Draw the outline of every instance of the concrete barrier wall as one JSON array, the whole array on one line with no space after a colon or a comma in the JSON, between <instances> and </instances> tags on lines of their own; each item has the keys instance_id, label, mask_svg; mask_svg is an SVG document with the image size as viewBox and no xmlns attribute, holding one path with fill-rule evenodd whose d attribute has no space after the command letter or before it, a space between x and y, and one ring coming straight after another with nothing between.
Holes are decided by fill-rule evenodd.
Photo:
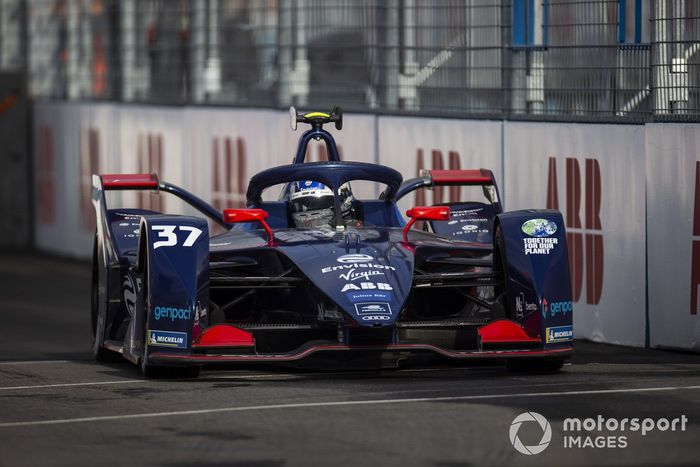
<instances>
[{"instance_id":1,"label":"concrete barrier wall","mask_svg":"<svg viewBox=\"0 0 700 467\"><path fill-rule=\"evenodd\" d=\"M506 122L505 127L505 204L507 210L547 207L560 210L566 222L574 307L575 336L608 343L643 346L646 338L645 169L644 126L628 126Z\"/></svg>"},{"instance_id":2,"label":"concrete barrier wall","mask_svg":"<svg viewBox=\"0 0 700 467\"><path fill-rule=\"evenodd\" d=\"M647 178L647 203L649 322L650 344L655 347L663 347L700 350L700 125L668 124L652 124L646 126Z\"/></svg>"},{"instance_id":3,"label":"concrete barrier wall","mask_svg":"<svg viewBox=\"0 0 700 467\"><path fill-rule=\"evenodd\" d=\"M421 168L488 168L493 170L500 184L506 210L552 207L562 211L566 220L575 298L575 336L623 345L671 347L700 350L700 161L700 125L599 125L482 121L348 115L337 139L343 160L378 162L401 170L405 179L417 176ZM157 172L163 180L179 184L219 207L243 206L248 179L259 170L291 162L300 133L290 131L286 111L132 106L112 104L39 103L34 108L34 142L37 246L42 249L83 258L89 258L95 219L89 199L90 175L95 172ZM173 212L192 212L184 204L165 195L121 192L110 194L110 203ZM426 193L421 202L448 202L452 194L445 190L440 194ZM306 160L325 160L323 146L312 143ZM411 196L400 204L404 210L417 201Z\"/></svg>"}]
</instances>

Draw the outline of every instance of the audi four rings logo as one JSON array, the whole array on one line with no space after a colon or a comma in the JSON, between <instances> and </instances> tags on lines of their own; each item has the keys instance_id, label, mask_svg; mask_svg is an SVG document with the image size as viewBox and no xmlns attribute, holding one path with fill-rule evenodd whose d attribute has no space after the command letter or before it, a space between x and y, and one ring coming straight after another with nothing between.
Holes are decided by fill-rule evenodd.
<instances>
[{"instance_id":1,"label":"audi four rings logo","mask_svg":"<svg viewBox=\"0 0 700 467\"><path fill-rule=\"evenodd\" d=\"M379 315L374 315L370 316L363 316L362 319L365 320L390 320L390 318L389 316Z\"/></svg>"},{"instance_id":2,"label":"audi four rings logo","mask_svg":"<svg viewBox=\"0 0 700 467\"><path fill-rule=\"evenodd\" d=\"M367 263L373 261L374 258L372 256L364 254L347 254L337 258L337 262L345 264Z\"/></svg>"},{"instance_id":3,"label":"audi four rings logo","mask_svg":"<svg viewBox=\"0 0 700 467\"><path fill-rule=\"evenodd\" d=\"M535 412L525 412L516 417L511 424L509 432L510 441L515 449L519 452L526 455L535 455L540 453L545 450L551 441L552 435L552 430L550 425L546 418L540 414ZM522 443L518 436L518 432L524 422L534 422L538 423L543 433L541 438L538 444L527 446Z\"/></svg>"}]
</instances>

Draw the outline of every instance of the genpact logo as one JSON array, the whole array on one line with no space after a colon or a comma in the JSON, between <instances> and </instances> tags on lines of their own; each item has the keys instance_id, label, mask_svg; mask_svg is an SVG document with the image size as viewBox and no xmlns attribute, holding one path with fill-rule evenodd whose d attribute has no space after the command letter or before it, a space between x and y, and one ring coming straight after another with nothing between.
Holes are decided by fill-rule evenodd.
<instances>
[{"instance_id":1,"label":"genpact logo","mask_svg":"<svg viewBox=\"0 0 700 467\"><path fill-rule=\"evenodd\" d=\"M348 254L337 258L338 263L348 264L367 263L372 261L373 257L369 255L363 254Z\"/></svg>"},{"instance_id":2,"label":"genpact logo","mask_svg":"<svg viewBox=\"0 0 700 467\"><path fill-rule=\"evenodd\" d=\"M509 432L510 441L514 448L519 452L526 455L535 455L544 451L548 446L551 441L552 435L552 430L550 425L546 418L540 414L535 412L525 412L516 417L511 424ZM543 434L538 444L529 446L525 446L519 438L518 433L522 424L526 422L537 422L542 430Z\"/></svg>"}]
</instances>

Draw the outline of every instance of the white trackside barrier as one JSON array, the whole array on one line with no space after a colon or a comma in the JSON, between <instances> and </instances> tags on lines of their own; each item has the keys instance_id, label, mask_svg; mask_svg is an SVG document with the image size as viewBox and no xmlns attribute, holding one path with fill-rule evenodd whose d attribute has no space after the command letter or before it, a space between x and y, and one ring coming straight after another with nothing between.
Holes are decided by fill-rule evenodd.
<instances>
[{"instance_id":1,"label":"white trackside barrier","mask_svg":"<svg viewBox=\"0 0 700 467\"><path fill-rule=\"evenodd\" d=\"M456 169L487 168L493 171L498 183L502 185L502 170L501 157L502 153L501 136L502 124L498 122L473 120L435 119L423 119L404 117L379 117L379 163L395 168L402 173L404 180L419 176L420 169ZM416 204L458 201L459 194L447 188L442 188L421 195L420 190L409 195L399 203L402 213ZM467 196L467 190L463 189L461 194Z\"/></svg>"},{"instance_id":2,"label":"white trackside barrier","mask_svg":"<svg viewBox=\"0 0 700 467\"><path fill-rule=\"evenodd\" d=\"M672 124L652 124L646 126L647 176L647 200L648 274L650 341L652 346L700 350L700 125Z\"/></svg>"},{"instance_id":3,"label":"white trackside barrier","mask_svg":"<svg viewBox=\"0 0 700 467\"><path fill-rule=\"evenodd\" d=\"M644 126L584 125L549 123L520 123L506 122L505 127L505 198L507 210L550 207L561 210L566 222L574 303L574 327L576 336L603 342L640 346L644 345L646 332L645 243L645 173Z\"/></svg>"}]
</instances>

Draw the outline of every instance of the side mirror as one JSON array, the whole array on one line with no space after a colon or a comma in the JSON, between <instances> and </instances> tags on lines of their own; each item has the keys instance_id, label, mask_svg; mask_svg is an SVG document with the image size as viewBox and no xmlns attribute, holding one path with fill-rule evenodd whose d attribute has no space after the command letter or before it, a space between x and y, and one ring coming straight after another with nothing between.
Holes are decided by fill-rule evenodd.
<instances>
[{"instance_id":1,"label":"side mirror","mask_svg":"<svg viewBox=\"0 0 700 467\"><path fill-rule=\"evenodd\" d=\"M229 223L259 222L268 235L268 245L272 246L274 242L272 230L265 220L268 216L268 213L262 209L225 209L223 212L223 218L224 222Z\"/></svg>"},{"instance_id":2,"label":"side mirror","mask_svg":"<svg viewBox=\"0 0 700 467\"><path fill-rule=\"evenodd\" d=\"M290 126L293 131L296 131L297 127L297 112L294 106L290 106L289 110L290 122Z\"/></svg>"},{"instance_id":3,"label":"side mirror","mask_svg":"<svg viewBox=\"0 0 700 467\"><path fill-rule=\"evenodd\" d=\"M407 235L408 231L417 220L434 220L445 221L450 219L450 208L446 206L439 206L431 207L417 206L406 211L406 215L410 218L410 220L403 229L403 241L407 243Z\"/></svg>"}]
</instances>

